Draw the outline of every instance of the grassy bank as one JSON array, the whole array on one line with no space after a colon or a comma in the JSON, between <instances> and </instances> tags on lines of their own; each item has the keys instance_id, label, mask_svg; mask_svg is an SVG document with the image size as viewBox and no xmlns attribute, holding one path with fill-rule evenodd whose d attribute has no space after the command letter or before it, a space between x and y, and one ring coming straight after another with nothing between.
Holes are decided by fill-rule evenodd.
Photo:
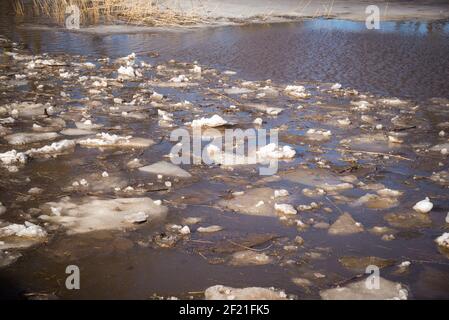
<instances>
[{"instance_id":1,"label":"grassy bank","mask_svg":"<svg viewBox=\"0 0 449 320\"><path fill-rule=\"evenodd\" d=\"M21 16L29 15L49 17L59 24L63 25L66 17L66 8L72 5L76 5L80 11L80 23L83 25L100 23L101 22L111 22L119 20L134 24L141 24L154 26L167 25L185 25L198 23L200 19L195 15L193 10L185 11L176 1L168 6L163 1L153 0L68 0L15 0L14 5L14 11L16 15Z\"/></svg>"}]
</instances>

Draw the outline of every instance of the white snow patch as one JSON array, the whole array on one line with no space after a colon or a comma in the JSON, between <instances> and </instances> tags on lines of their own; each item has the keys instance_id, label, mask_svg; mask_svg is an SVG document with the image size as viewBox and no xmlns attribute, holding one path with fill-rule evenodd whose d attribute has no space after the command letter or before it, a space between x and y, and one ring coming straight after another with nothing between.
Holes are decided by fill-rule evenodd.
<instances>
[{"instance_id":1,"label":"white snow patch","mask_svg":"<svg viewBox=\"0 0 449 320\"><path fill-rule=\"evenodd\" d=\"M413 207L414 210L420 213L427 213L431 211L433 207L433 204L427 196L425 199L420 201L416 203Z\"/></svg>"},{"instance_id":2,"label":"white snow patch","mask_svg":"<svg viewBox=\"0 0 449 320\"><path fill-rule=\"evenodd\" d=\"M78 233L84 233L97 230L103 230L122 229L128 227L130 222L142 221L143 217L147 215L146 220L150 221L157 219L164 218L168 210L165 206L155 204L152 199L147 197L143 198L120 198L103 200L95 197L86 197L82 199L80 203L72 201L69 197L65 197L58 202L50 202L45 204L42 209L46 214L39 217L40 219L61 225L66 228L69 234ZM54 214L55 210L58 214Z\"/></svg>"},{"instance_id":3,"label":"white snow patch","mask_svg":"<svg viewBox=\"0 0 449 320\"><path fill-rule=\"evenodd\" d=\"M282 213L286 215L293 215L297 214L297 211L292 205L288 204L281 204L275 203L274 206L275 210Z\"/></svg>"},{"instance_id":4,"label":"white snow patch","mask_svg":"<svg viewBox=\"0 0 449 320\"><path fill-rule=\"evenodd\" d=\"M42 238L47 236L47 232L41 227L25 220L25 224L11 224L5 227L0 228L0 237L7 237L12 236L32 238Z\"/></svg>"},{"instance_id":5,"label":"white snow patch","mask_svg":"<svg viewBox=\"0 0 449 320\"><path fill-rule=\"evenodd\" d=\"M436 241L436 243L440 246L449 249L449 233L445 233L434 240Z\"/></svg>"},{"instance_id":6,"label":"white snow patch","mask_svg":"<svg viewBox=\"0 0 449 320\"><path fill-rule=\"evenodd\" d=\"M75 141L71 140L60 140L62 141L55 142L50 145L45 146L40 148L33 148L27 151L26 150L26 155L31 156L50 154L56 154L60 153L65 152L74 148L76 144L75 145Z\"/></svg>"},{"instance_id":7,"label":"white snow patch","mask_svg":"<svg viewBox=\"0 0 449 320\"><path fill-rule=\"evenodd\" d=\"M227 121L220 116L216 114L210 118L206 118L196 119L192 121L191 126L194 127L217 127L222 126L228 123Z\"/></svg>"},{"instance_id":8,"label":"white snow patch","mask_svg":"<svg viewBox=\"0 0 449 320\"><path fill-rule=\"evenodd\" d=\"M236 288L228 287L221 285L216 285L211 287L210 287L205 290L205 299L208 300L287 300L287 296L284 291L279 291L273 288L250 287L244 288Z\"/></svg>"}]
</instances>

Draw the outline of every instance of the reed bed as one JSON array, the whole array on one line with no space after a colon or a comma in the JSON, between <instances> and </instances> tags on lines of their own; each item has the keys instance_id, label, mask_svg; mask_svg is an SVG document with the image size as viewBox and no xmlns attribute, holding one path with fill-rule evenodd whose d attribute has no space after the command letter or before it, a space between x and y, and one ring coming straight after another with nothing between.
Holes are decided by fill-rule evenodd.
<instances>
[{"instance_id":1,"label":"reed bed","mask_svg":"<svg viewBox=\"0 0 449 320\"><path fill-rule=\"evenodd\" d=\"M83 25L117 21L118 20L124 21L131 24L141 24L154 26L181 25L185 25L194 24L200 22L199 16L195 15L193 8L190 11L182 10L179 1L143 0L28 0L15 0L14 7L15 15L22 16L28 12L34 16L45 16L50 18L60 24L64 24L67 6L75 5L79 8L80 14L80 21Z\"/></svg>"}]
</instances>

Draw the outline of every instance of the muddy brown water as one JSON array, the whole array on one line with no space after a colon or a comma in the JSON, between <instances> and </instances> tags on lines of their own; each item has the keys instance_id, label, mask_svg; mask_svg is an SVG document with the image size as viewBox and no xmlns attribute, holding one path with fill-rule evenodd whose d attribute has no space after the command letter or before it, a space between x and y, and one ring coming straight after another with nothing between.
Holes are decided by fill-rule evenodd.
<instances>
[{"instance_id":1,"label":"muddy brown water","mask_svg":"<svg viewBox=\"0 0 449 320\"><path fill-rule=\"evenodd\" d=\"M447 187L414 176L427 177L434 171L448 170L448 157L419 155L411 146L421 143L432 145L441 142L436 125L448 120L447 100L432 102L430 98L448 98L449 60L449 24L442 22L384 22L380 31L367 31L362 23L328 20L314 20L296 23L210 28L178 32L154 32L90 34L73 32L1 16L0 33L25 46L25 52L46 53L70 61L80 55L92 62L101 57L118 58L133 52L153 65L166 64L171 59L188 62L196 61L206 68L237 71L235 76L204 76L198 89L156 89L175 102L186 99L200 106L206 116L216 113L226 116L222 109L230 102L206 94L205 86L220 88L217 78L236 86L240 80L272 80L274 86L281 87L299 80L312 92L312 98L298 101L282 97L267 102L276 106L288 107L279 117L263 116L267 128L288 124L290 128L281 135L281 141L294 146L297 156L294 161L280 164L280 180L264 181L253 168L241 168L229 172L218 167L184 166L195 177L192 181L176 184L171 191L147 191L146 196L166 201L170 211L166 221L142 226L135 231L107 231L68 236L61 230L53 231L46 243L21 251L22 257L15 263L0 270L0 298L23 298L25 293L41 292L67 299L80 298L130 298L145 299L157 297L203 298L202 293L207 287L217 284L239 287L258 286L279 288L301 299L319 298L319 291L349 280L360 273L344 268L337 260L344 256L372 256L393 259L398 263L409 260L413 263L406 273L397 273L397 266L381 269L381 276L405 284L412 298L449 298L449 260L438 249L433 240L448 228L444 222L449 206ZM380 146L380 150L408 157L413 161L363 157L357 162L366 169L349 172L365 183L381 183L389 188L403 191L399 206L384 211L352 206L346 201L307 198L300 192L308 183L286 179L289 170L308 164L315 169L317 165L315 157L321 157L330 163L334 173L349 167L336 149L341 138L365 133L356 126L346 130L330 124L327 114L333 110L348 111L352 97L333 95L316 88L338 82L367 94L367 100L372 101L384 96L409 99L409 108L418 104L422 107L411 123L419 128L407 136L401 147ZM147 164L160 160L170 151L171 143L164 139L147 150L132 152L103 151L76 147L74 153L51 159L42 159L28 163L16 173L1 172L0 201L11 209L1 219L22 222L24 212L66 194L60 191L75 179L106 170L111 174L123 174L130 185L156 181L125 168L126 162L137 156ZM288 189L294 196L296 205L318 201L333 209L332 213L317 211L298 213L301 219L332 223L338 218L340 210L349 212L368 229L374 226L388 226L395 229L395 240L386 241L368 232L346 236L329 236L326 229L310 227L303 231L283 223L276 217L253 217L218 208L214 205L231 191L245 190L250 185ZM260 266L231 266L225 261L230 256L213 252L210 247L230 240L237 241L252 234L275 234L277 238L255 247L274 257L274 263ZM137 244L152 235L164 231L167 223L181 223L182 218L191 216L204 218L200 225L221 225L225 230L209 234L194 233L170 249L147 247ZM89 110L96 121L110 127L122 125L123 131L158 140L170 133L168 129L159 127L154 114L146 121L134 121L111 117L101 111ZM426 195L430 196L435 205L427 223L401 228L388 224L384 217L392 213L410 213L412 205ZM47 88L47 92L56 98L51 102L61 107L83 105L56 96L61 89L70 92L75 99L87 95L76 83L54 81L54 88ZM309 127L332 128L333 138L326 143L304 142L304 133ZM65 267L70 264L78 265L81 271L81 290L68 291L65 287ZM137 84L131 82L123 88L115 88L113 94L129 98L137 91ZM299 234L306 243L292 254L282 249ZM44 194L27 201L16 201L32 187L45 188ZM247 124L256 116L245 110L228 116ZM335 194L355 199L370 191L356 188ZM9 88L0 99L2 105L22 98ZM291 279L296 277L311 279L313 284L308 290L295 285ZM393 115L401 114L399 110L386 108L387 114L378 120L386 126ZM193 118L187 110L176 111L178 125ZM34 90L26 86L18 88L28 97L34 97ZM0 153L12 149L2 138ZM13 126L14 132L19 132L31 124ZM296 110L298 103L306 105L303 115ZM326 148L323 152L311 152L311 146ZM114 197L114 193L106 192L101 196ZM148 77L159 76L152 69ZM326 278L317 278L314 273L324 274Z\"/></svg>"}]
</instances>

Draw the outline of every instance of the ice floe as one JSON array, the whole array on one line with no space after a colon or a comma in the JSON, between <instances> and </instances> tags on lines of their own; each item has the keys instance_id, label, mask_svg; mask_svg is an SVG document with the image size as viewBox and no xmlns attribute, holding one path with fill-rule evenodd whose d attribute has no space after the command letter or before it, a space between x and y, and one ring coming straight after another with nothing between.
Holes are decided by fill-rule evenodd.
<instances>
[{"instance_id":1,"label":"ice floe","mask_svg":"<svg viewBox=\"0 0 449 320\"><path fill-rule=\"evenodd\" d=\"M165 206L155 204L151 198L129 198L101 199L94 197L86 197L77 202L67 197L57 202L49 202L42 206L44 214L39 217L41 220L61 225L66 229L68 234L79 233L83 233L100 230L125 229L136 222L151 221L164 218L168 210Z\"/></svg>"},{"instance_id":2,"label":"ice floe","mask_svg":"<svg viewBox=\"0 0 449 320\"><path fill-rule=\"evenodd\" d=\"M420 201L416 203L413 207L414 210L420 213L427 213L431 211L433 207L433 203L430 201L429 197L424 198L426 199Z\"/></svg>"},{"instance_id":3,"label":"ice floe","mask_svg":"<svg viewBox=\"0 0 449 320\"><path fill-rule=\"evenodd\" d=\"M130 136L121 136L102 132L97 134L95 138L81 139L77 141L79 145L90 147L116 147L139 148L145 148L150 146L154 144L154 140L142 138L137 138Z\"/></svg>"},{"instance_id":4,"label":"ice floe","mask_svg":"<svg viewBox=\"0 0 449 320\"><path fill-rule=\"evenodd\" d=\"M331 289L323 290L319 293L323 300L406 300L408 296L408 291L399 283L390 281L379 276L379 289L373 289L367 285L367 279L363 279L359 281L351 283L343 287L339 287Z\"/></svg>"},{"instance_id":5,"label":"ice floe","mask_svg":"<svg viewBox=\"0 0 449 320\"><path fill-rule=\"evenodd\" d=\"M310 94L306 92L306 90L304 86L298 85L288 85L284 90L287 94L293 97L298 98L306 98L310 96Z\"/></svg>"},{"instance_id":6,"label":"ice floe","mask_svg":"<svg viewBox=\"0 0 449 320\"><path fill-rule=\"evenodd\" d=\"M220 116L216 114L209 118L204 118L196 119L191 122L191 126L194 127L217 127L222 126L227 124L228 122Z\"/></svg>"},{"instance_id":7,"label":"ice floe","mask_svg":"<svg viewBox=\"0 0 449 320\"><path fill-rule=\"evenodd\" d=\"M183 178L190 178L191 174L185 170L169 162L164 161L160 161L156 163L154 163L154 164L138 168L141 171L156 174L160 174L165 176L169 176Z\"/></svg>"},{"instance_id":8,"label":"ice floe","mask_svg":"<svg viewBox=\"0 0 449 320\"><path fill-rule=\"evenodd\" d=\"M349 213L343 213L330 227L327 232L332 235L347 235L356 233L363 232L364 228L363 227L360 223L355 221Z\"/></svg>"},{"instance_id":9,"label":"ice floe","mask_svg":"<svg viewBox=\"0 0 449 320\"><path fill-rule=\"evenodd\" d=\"M242 251L236 252L232 255L230 262L229 263L230 265L239 266L260 265L264 265L269 264L273 262L273 258L272 258L264 253L261 253L250 250L246 250Z\"/></svg>"},{"instance_id":10,"label":"ice floe","mask_svg":"<svg viewBox=\"0 0 449 320\"><path fill-rule=\"evenodd\" d=\"M76 144L75 141L71 140L60 140L62 141L55 142L50 145L45 146L40 148L33 148L27 151L26 150L26 155L33 157L41 155L50 155L62 153L66 152L70 150L73 150Z\"/></svg>"},{"instance_id":11,"label":"ice floe","mask_svg":"<svg viewBox=\"0 0 449 320\"><path fill-rule=\"evenodd\" d=\"M434 240L440 246L444 248L449 249L449 233L445 233Z\"/></svg>"},{"instance_id":12,"label":"ice floe","mask_svg":"<svg viewBox=\"0 0 449 320\"><path fill-rule=\"evenodd\" d=\"M205 299L208 300L287 300L287 294L283 291L279 291L273 288L250 287L246 288L236 288L228 287L221 285L216 285L211 287L210 287L205 290Z\"/></svg>"},{"instance_id":13,"label":"ice floe","mask_svg":"<svg viewBox=\"0 0 449 320\"><path fill-rule=\"evenodd\" d=\"M4 139L8 141L9 144L14 145L20 145L32 143L36 142L52 140L56 139L59 135L55 132L38 133L32 132L34 133L17 133L9 135L4 137Z\"/></svg>"}]
</instances>

